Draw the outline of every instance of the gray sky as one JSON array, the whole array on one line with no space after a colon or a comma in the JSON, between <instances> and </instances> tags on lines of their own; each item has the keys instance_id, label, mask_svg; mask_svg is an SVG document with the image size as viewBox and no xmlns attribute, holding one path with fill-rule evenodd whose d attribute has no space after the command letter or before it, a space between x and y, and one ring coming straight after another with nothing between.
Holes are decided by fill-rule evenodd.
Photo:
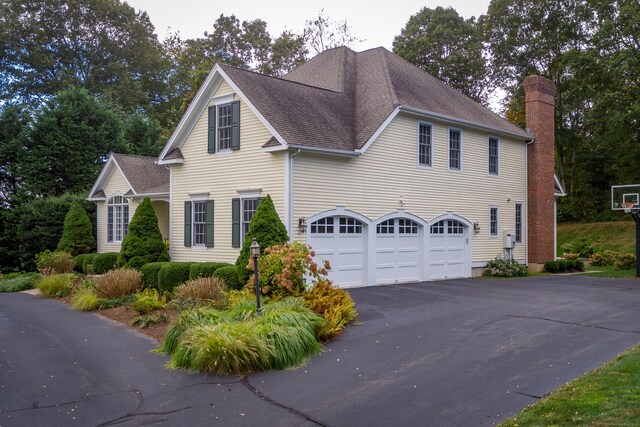
<instances>
[{"instance_id":1,"label":"gray sky","mask_svg":"<svg viewBox=\"0 0 640 427\"><path fill-rule=\"evenodd\" d=\"M253 20L259 18L267 22L267 28L272 37L277 37L285 28L299 34L303 30L305 21L317 17L320 9L324 9L324 15L334 21L347 20L355 36L366 41L351 46L357 51L382 46L391 49L394 36L399 34L409 18L423 7L451 6L466 18L473 16L477 17L487 11L489 0L404 0L390 1L371 0L367 1L355 0L274 0L270 1L244 0L234 0L225 2L208 0L182 0L178 1L156 0L126 0L133 8L147 11L161 41L170 32L179 31L183 38L191 38L202 37L204 32L212 30L214 21L222 14L228 15L235 14L239 20Z\"/></svg>"}]
</instances>

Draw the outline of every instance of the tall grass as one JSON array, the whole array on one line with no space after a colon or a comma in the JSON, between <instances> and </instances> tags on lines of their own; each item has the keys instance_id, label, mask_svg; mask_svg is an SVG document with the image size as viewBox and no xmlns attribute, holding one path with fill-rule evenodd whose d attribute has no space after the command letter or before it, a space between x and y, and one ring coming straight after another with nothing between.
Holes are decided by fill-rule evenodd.
<instances>
[{"instance_id":1,"label":"tall grass","mask_svg":"<svg viewBox=\"0 0 640 427\"><path fill-rule=\"evenodd\" d=\"M74 274L57 274L55 275L41 277L35 284L43 295L52 298L57 298L66 296L72 292L72 284L76 277Z\"/></svg>"},{"instance_id":2,"label":"tall grass","mask_svg":"<svg viewBox=\"0 0 640 427\"><path fill-rule=\"evenodd\" d=\"M110 299L118 298L124 296L133 294L139 291L142 287L142 279L141 275L138 271L133 269L124 268L109 271L94 280L96 290L99 296L103 298Z\"/></svg>"},{"instance_id":3,"label":"tall grass","mask_svg":"<svg viewBox=\"0 0 640 427\"><path fill-rule=\"evenodd\" d=\"M79 290L74 294L71 300L71 304L73 309L81 311L92 311L98 309L99 300L98 296L92 288L87 287Z\"/></svg>"}]
</instances>

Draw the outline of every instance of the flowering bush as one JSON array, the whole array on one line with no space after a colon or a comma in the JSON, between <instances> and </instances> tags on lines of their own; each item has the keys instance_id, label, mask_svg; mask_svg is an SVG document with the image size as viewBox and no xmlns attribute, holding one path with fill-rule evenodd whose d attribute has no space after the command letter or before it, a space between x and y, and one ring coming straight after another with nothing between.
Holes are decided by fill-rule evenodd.
<instances>
[{"instance_id":1,"label":"flowering bush","mask_svg":"<svg viewBox=\"0 0 640 427\"><path fill-rule=\"evenodd\" d=\"M318 266L313 260L315 254L311 247L298 242L287 243L266 248L258 263L260 285L263 294L272 296L299 295L305 288L305 277L309 277L313 283L317 282L325 277L330 266L326 259L322 266ZM247 287L253 289L255 278L253 273L247 283ZM247 268L254 271L253 258L251 258Z\"/></svg>"}]
</instances>

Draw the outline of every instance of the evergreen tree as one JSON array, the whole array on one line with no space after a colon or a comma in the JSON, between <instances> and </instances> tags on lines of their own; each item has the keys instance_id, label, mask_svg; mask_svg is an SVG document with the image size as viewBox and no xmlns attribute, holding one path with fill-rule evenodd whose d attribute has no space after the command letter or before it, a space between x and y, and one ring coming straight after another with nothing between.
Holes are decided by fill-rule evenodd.
<instances>
[{"instance_id":1,"label":"evergreen tree","mask_svg":"<svg viewBox=\"0 0 640 427\"><path fill-rule=\"evenodd\" d=\"M244 241L242 249L236 261L237 266L240 279L244 285L252 273L247 268L250 256L250 245L253 238L255 238L261 247L262 252L265 248L286 243L289 239L285 225L281 221L270 196L269 195L261 202L251 221L250 226Z\"/></svg>"},{"instance_id":2,"label":"evergreen tree","mask_svg":"<svg viewBox=\"0 0 640 427\"><path fill-rule=\"evenodd\" d=\"M79 201L74 201L71 205L67 214L64 220L63 234L57 246L57 250L70 252L74 256L81 254L91 253L95 249L96 245L91 222L86 212Z\"/></svg>"},{"instance_id":3,"label":"evergreen tree","mask_svg":"<svg viewBox=\"0 0 640 427\"><path fill-rule=\"evenodd\" d=\"M128 231L122 243L121 250L118 256L117 265L120 267L130 267L138 269L147 263L167 261L169 260L162 236L159 229L157 217L149 198L145 198L141 204L137 208L129 226Z\"/></svg>"}]
</instances>

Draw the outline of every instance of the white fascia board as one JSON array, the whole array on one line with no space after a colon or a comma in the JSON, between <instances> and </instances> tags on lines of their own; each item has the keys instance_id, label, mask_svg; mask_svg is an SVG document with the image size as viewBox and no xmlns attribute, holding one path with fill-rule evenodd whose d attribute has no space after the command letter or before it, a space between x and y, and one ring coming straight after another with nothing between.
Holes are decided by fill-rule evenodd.
<instances>
[{"instance_id":1,"label":"white fascia board","mask_svg":"<svg viewBox=\"0 0 640 427\"><path fill-rule=\"evenodd\" d=\"M115 167L113 166L114 160L112 153L109 158L103 167L88 195L87 200L91 201L93 194L104 186L104 181L111 175L108 173L108 169L112 169Z\"/></svg>"},{"instance_id":2,"label":"white fascia board","mask_svg":"<svg viewBox=\"0 0 640 427\"><path fill-rule=\"evenodd\" d=\"M100 201L106 201L106 198L100 197L89 197L84 200L97 202Z\"/></svg>"},{"instance_id":3,"label":"white fascia board","mask_svg":"<svg viewBox=\"0 0 640 427\"><path fill-rule=\"evenodd\" d=\"M274 152L287 151L289 147L282 145L279 146L275 146L265 147L261 149L265 152Z\"/></svg>"},{"instance_id":4,"label":"white fascia board","mask_svg":"<svg viewBox=\"0 0 640 427\"><path fill-rule=\"evenodd\" d=\"M131 191L132 191L134 196L138 195L136 191L129 181L127 177L122 170L117 162L117 161L114 157L114 163L116 167L123 177L125 181L129 187Z\"/></svg>"},{"instance_id":5,"label":"white fascia board","mask_svg":"<svg viewBox=\"0 0 640 427\"><path fill-rule=\"evenodd\" d=\"M159 165L165 165L180 164L184 164L184 159L172 159L168 160L158 160L157 163Z\"/></svg>"},{"instance_id":6,"label":"white fascia board","mask_svg":"<svg viewBox=\"0 0 640 427\"><path fill-rule=\"evenodd\" d=\"M404 106L400 106L400 111L407 113L413 114L430 119L446 121L470 128L489 132L501 135L518 139L524 141L529 141L533 139L533 136L529 135L525 135L518 133L483 125L478 123L450 116L432 112L412 107Z\"/></svg>"},{"instance_id":7,"label":"white fascia board","mask_svg":"<svg viewBox=\"0 0 640 427\"><path fill-rule=\"evenodd\" d=\"M380 135L397 115L401 111L399 106L393 110L385 120L373 134L369 139L364 145L365 146L355 151L360 154L364 153L378 136Z\"/></svg>"},{"instance_id":8,"label":"white fascia board","mask_svg":"<svg viewBox=\"0 0 640 427\"><path fill-rule=\"evenodd\" d=\"M354 150L355 151L347 150L332 149L326 148L317 147L294 145L288 145L288 148L299 150L302 152L310 152L314 153L335 155L349 157L357 157L361 155L360 151Z\"/></svg>"}]
</instances>

